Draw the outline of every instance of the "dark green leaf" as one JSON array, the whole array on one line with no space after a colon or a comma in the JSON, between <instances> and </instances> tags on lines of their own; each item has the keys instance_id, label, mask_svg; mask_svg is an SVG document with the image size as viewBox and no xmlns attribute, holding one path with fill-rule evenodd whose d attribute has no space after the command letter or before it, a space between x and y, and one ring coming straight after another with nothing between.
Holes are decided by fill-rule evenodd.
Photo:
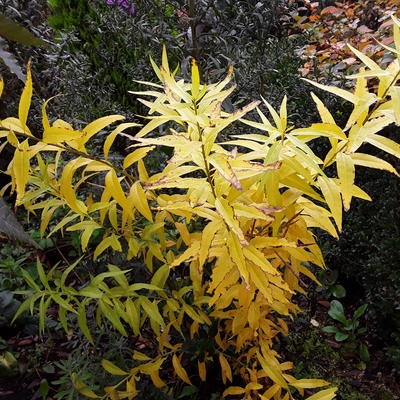
<instances>
[{"instance_id":1,"label":"dark green leaf","mask_svg":"<svg viewBox=\"0 0 400 400\"><path fill-rule=\"evenodd\" d=\"M335 296L337 298L342 298L346 296L346 292L345 288L341 285L334 285L331 289L333 296Z\"/></svg>"},{"instance_id":2,"label":"dark green leaf","mask_svg":"<svg viewBox=\"0 0 400 400\"><path fill-rule=\"evenodd\" d=\"M357 319L361 317L361 315L363 315L367 308L367 304L365 304L361 306L354 312L353 319Z\"/></svg>"},{"instance_id":3,"label":"dark green leaf","mask_svg":"<svg viewBox=\"0 0 400 400\"><path fill-rule=\"evenodd\" d=\"M45 400L47 399L47 396L49 391L49 387L48 383L46 379L42 379L40 383L39 390L42 396L42 399Z\"/></svg>"},{"instance_id":4,"label":"dark green leaf","mask_svg":"<svg viewBox=\"0 0 400 400\"><path fill-rule=\"evenodd\" d=\"M349 336L350 335L341 332L337 332L335 335L335 340L339 342L342 341L346 340Z\"/></svg>"},{"instance_id":5,"label":"dark green leaf","mask_svg":"<svg viewBox=\"0 0 400 400\"><path fill-rule=\"evenodd\" d=\"M15 22L9 19L4 15L0 13L0 36L2 36L9 40L17 42L26 45L36 46L43 45L47 44L41 39L37 37L29 31Z\"/></svg>"},{"instance_id":6,"label":"dark green leaf","mask_svg":"<svg viewBox=\"0 0 400 400\"><path fill-rule=\"evenodd\" d=\"M334 299L331 303L330 308L328 312L328 315L332 318L344 324L345 325L347 325L347 319L345 318L343 306L339 301L335 300Z\"/></svg>"},{"instance_id":7,"label":"dark green leaf","mask_svg":"<svg viewBox=\"0 0 400 400\"><path fill-rule=\"evenodd\" d=\"M322 331L328 333L336 333L340 331L334 326L327 326L323 328L322 327Z\"/></svg>"},{"instance_id":8,"label":"dark green leaf","mask_svg":"<svg viewBox=\"0 0 400 400\"><path fill-rule=\"evenodd\" d=\"M182 390L180 396L179 394L178 399L183 398L188 396L192 396L194 394L198 392L198 388L195 386L185 386Z\"/></svg>"},{"instance_id":9,"label":"dark green leaf","mask_svg":"<svg viewBox=\"0 0 400 400\"><path fill-rule=\"evenodd\" d=\"M361 343L359 349L360 359L365 362L368 362L370 359L370 355L368 349L365 344Z\"/></svg>"}]
</instances>

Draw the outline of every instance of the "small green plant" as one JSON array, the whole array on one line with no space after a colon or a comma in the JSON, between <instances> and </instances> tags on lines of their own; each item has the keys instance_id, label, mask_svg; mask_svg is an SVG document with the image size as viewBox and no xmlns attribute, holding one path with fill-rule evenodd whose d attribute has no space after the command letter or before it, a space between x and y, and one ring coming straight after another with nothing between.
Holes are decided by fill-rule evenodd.
<instances>
[{"instance_id":1,"label":"small green plant","mask_svg":"<svg viewBox=\"0 0 400 400\"><path fill-rule=\"evenodd\" d=\"M328 298L332 296L338 298L342 298L346 296L346 292L345 288L341 285L337 283L338 275L338 270L323 270L316 274L322 286L317 287L316 291L324 294Z\"/></svg>"},{"instance_id":2,"label":"small green plant","mask_svg":"<svg viewBox=\"0 0 400 400\"><path fill-rule=\"evenodd\" d=\"M367 362L370 358L367 346L361 341L360 336L366 332L366 327L359 327L360 323L359 319L365 312L367 308L366 304L362 305L356 310L351 318L347 319L345 313L342 303L337 300L332 300L328 314L333 319L341 324L338 328L338 326L330 325L323 328L324 332L332 334L335 334L335 341L340 342L347 341L347 346L345 347L349 350L355 350L358 346L359 352L359 357L363 362Z\"/></svg>"}]
</instances>

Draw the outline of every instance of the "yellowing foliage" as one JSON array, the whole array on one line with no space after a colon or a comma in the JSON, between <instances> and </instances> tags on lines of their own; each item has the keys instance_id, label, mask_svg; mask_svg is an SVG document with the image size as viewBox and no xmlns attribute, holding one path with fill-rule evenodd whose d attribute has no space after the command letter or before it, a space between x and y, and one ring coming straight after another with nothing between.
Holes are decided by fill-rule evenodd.
<instances>
[{"instance_id":1,"label":"yellowing foliage","mask_svg":"<svg viewBox=\"0 0 400 400\"><path fill-rule=\"evenodd\" d=\"M12 177L12 190L17 192L17 205L23 205L29 212L41 213L42 233L47 230L55 210L62 207L68 211L49 234L61 229L81 232L82 250L88 249L93 231L100 230L103 238L94 250L94 258L99 258L108 248L120 252L127 248L127 259L138 258L144 261L152 277L150 283L129 282L128 271L112 264L80 291L66 286L65 282L74 265L65 270L61 280L53 281L38 264L42 288L25 275L31 289L17 316L40 299L39 309L43 328L45 312L52 300L59 305L59 318L67 331L66 312L77 313L79 326L89 341L93 341L86 318L88 306L97 310L97 322L107 321L124 336L130 330L139 335L144 324L149 324L158 342L157 354L152 357L134 350L133 355L139 366L125 372L105 359L102 366L111 373L125 376L120 385L105 388L107 398L133 399L137 394L136 381L140 375L147 375L158 388L165 385L158 372L162 364L172 366L177 377L188 384L205 380L210 363L219 362L222 381L228 385L223 396L282 400L294 398L289 388L295 388L301 396L306 388L317 388L329 384L319 379L296 379L287 372L293 365L281 361L273 346L278 334L288 334L287 320L301 310L291 299L296 292L305 293L304 276L317 280L307 266L311 264L324 269L324 261L312 228L319 228L337 237L342 225L342 208L349 210L353 196L368 199L368 195L354 184L357 165L397 172L388 162L356 151L366 142L399 157L400 145L378 134L383 127L400 121L397 83L400 73L397 59L383 72L363 56L361 61L374 70L356 78L356 90L351 92L315 84L351 102L354 108L346 127L340 128L321 101L313 94L322 122L297 130L288 125L285 97L278 111L262 99L273 119L273 124L260 108L260 102L254 102L232 113L224 111L223 102L232 92L232 69L221 83L201 85L197 64L192 62L192 83L177 80L170 70L165 49L161 67L153 66L163 85L149 84L152 89L138 94L153 100L139 99L149 108L148 121L137 134L130 153L119 166L106 160L116 136L131 124L118 125L104 143L104 159L90 155L85 147L92 136L109 124L122 119L118 116L102 117L79 131L60 119L50 124L43 106L44 133L31 134L25 126L30 104L31 77L28 73L18 118L1 120L0 136L16 149L7 172ZM214 342L214 353L206 352L199 358L195 376L183 348L184 341L199 338L201 332L208 332ZM153 174L146 170L145 156L160 145L173 148L173 154L162 171ZM224 143L218 141L219 133L237 119L251 127L248 134L234 135ZM323 161L314 153L308 142L320 137L326 138L331 147ZM329 388L312 395L308 400L333 399L336 389ZM369 92L366 80L370 76L379 79L379 93ZM172 125L166 135L154 136L154 129L168 122ZM167 285L172 269L188 278ZM97 397L74 376L76 387L89 397ZM260 122L244 119L250 110L257 110ZM327 174L326 167L336 165L337 175ZM83 188L95 184L90 197ZM400 52L400 39L396 36L396 51Z\"/></svg>"}]
</instances>

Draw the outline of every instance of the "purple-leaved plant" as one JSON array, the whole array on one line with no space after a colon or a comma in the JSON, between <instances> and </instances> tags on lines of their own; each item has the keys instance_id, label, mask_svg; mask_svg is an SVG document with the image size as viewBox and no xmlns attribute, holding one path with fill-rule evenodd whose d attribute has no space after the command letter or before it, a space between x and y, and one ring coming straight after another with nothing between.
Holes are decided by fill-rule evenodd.
<instances>
[{"instance_id":1,"label":"purple-leaved plant","mask_svg":"<svg viewBox=\"0 0 400 400\"><path fill-rule=\"evenodd\" d=\"M112 6L118 6L128 12L128 14L133 15L136 13L137 7L135 3L130 4L128 1L129 0L107 0L106 3L107 5Z\"/></svg>"}]
</instances>

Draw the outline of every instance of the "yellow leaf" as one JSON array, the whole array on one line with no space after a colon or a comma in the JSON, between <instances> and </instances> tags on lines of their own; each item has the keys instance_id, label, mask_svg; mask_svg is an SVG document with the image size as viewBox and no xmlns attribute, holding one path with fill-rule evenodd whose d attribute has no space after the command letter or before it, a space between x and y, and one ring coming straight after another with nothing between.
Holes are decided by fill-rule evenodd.
<instances>
[{"instance_id":1,"label":"yellow leaf","mask_svg":"<svg viewBox=\"0 0 400 400\"><path fill-rule=\"evenodd\" d=\"M147 147L143 147L136 150L126 156L124 160L123 165L124 169L128 168L130 166L147 155L147 153L155 148L155 146L149 146Z\"/></svg>"},{"instance_id":2,"label":"yellow leaf","mask_svg":"<svg viewBox=\"0 0 400 400\"><path fill-rule=\"evenodd\" d=\"M191 89L192 95L195 100L197 99L199 93L200 81L199 69L196 60L192 57L191 65L192 85Z\"/></svg>"},{"instance_id":3,"label":"yellow leaf","mask_svg":"<svg viewBox=\"0 0 400 400\"><path fill-rule=\"evenodd\" d=\"M326 386L330 384L330 383L324 380L320 379L300 379L289 383L290 386L293 386L297 388L316 388Z\"/></svg>"},{"instance_id":4,"label":"yellow leaf","mask_svg":"<svg viewBox=\"0 0 400 400\"><path fill-rule=\"evenodd\" d=\"M329 111L325 106L321 100L312 92L311 91L311 95L313 99L317 106L317 109L320 115L322 122L328 124L336 125L335 121L333 117Z\"/></svg>"},{"instance_id":5,"label":"yellow leaf","mask_svg":"<svg viewBox=\"0 0 400 400\"><path fill-rule=\"evenodd\" d=\"M222 177L232 184L236 189L240 191L242 190L242 186L229 161L224 154L214 153L208 157L208 161L212 164Z\"/></svg>"},{"instance_id":6,"label":"yellow leaf","mask_svg":"<svg viewBox=\"0 0 400 400\"><path fill-rule=\"evenodd\" d=\"M272 106L261 96L262 100L269 110L272 117L273 117L276 127L278 130L278 131L282 133L284 131L281 122L281 120L278 114Z\"/></svg>"},{"instance_id":7,"label":"yellow leaf","mask_svg":"<svg viewBox=\"0 0 400 400\"><path fill-rule=\"evenodd\" d=\"M136 209L147 219L151 222L153 222L153 219L152 214L147 201L146 194L141 185L139 182L135 182L132 186L130 191L129 198L133 203Z\"/></svg>"},{"instance_id":8,"label":"yellow leaf","mask_svg":"<svg viewBox=\"0 0 400 400\"><path fill-rule=\"evenodd\" d=\"M78 140L83 137L84 133L82 131L70 129L69 128L52 126L45 129L43 135L43 142L47 143L60 144L64 142L70 143L72 141Z\"/></svg>"},{"instance_id":9,"label":"yellow leaf","mask_svg":"<svg viewBox=\"0 0 400 400\"><path fill-rule=\"evenodd\" d=\"M107 248L111 247L116 251L122 251L121 245L120 244L118 240L114 234L112 234L112 235L104 239L99 243L94 252L93 259L96 260Z\"/></svg>"},{"instance_id":10,"label":"yellow leaf","mask_svg":"<svg viewBox=\"0 0 400 400\"><path fill-rule=\"evenodd\" d=\"M16 187L17 193L17 202L22 201L25 193L25 188L28 181L30 166L29 160L30 160L28 139L19 144L15 151L13 160L12 165L13 176L15 180Z\"/></svg>"},{"instance_id":11,"label":"yellow leaf","mask_svg":"<svg viewBox=\"0 0 400 400\"><path fill-rule=\"evenodd\" d=\"M185 262L188 262L195 258L197 258L199 253L200 247L200 242L196 241L190 246L169 265L170 268L176 267Z\"/></svg>"},{"instance_id":12,"label":"yellow leaf","mask_svg":"<svg viewBox=\"0 0 400 400\"><path fill-rule=\"evenodd\" d=\"M231 258L236 265L243 280L247 286L249 282L249 271L248 271L245 259L243 252L243 248L235 234L233 232L229 231L227 235L227 245L229 250L229 254Z\"/></svg>"},{"instance_id":13,"label":"yellow leaf","mask_svg":"<svg viewBox=\"0 0 400 400\"><path fill-rule=\"evenodd\" d=\"M382 150L387 152L397 157L398 158L400 158L400 145L392 140L382 136L374 134L375 135L369 135L366 139L367 142L377 147Z\"/></svg>"},{"instance_id":14,"label":"yellow leaf","mask_svg":"<svg viewBox=\"0 0 400 400\"><path fill-rule=\"evenodd\" d=\"M192 384L185 370L182 366L180 361L178 357L177 357L175 353L172 358L172 361L174 369L176 373L179 377L182 380L186 383L190 385L192 385Z\"/></svg>"},{"instance_id":15,"label":"yellow leaf","mask_svg":"<svg viewBox=\"0 0 400 400\"><path fill-rule=\"evenodd\" d=\"M167 384L160 378L159 373L159 371L157 370L152 372L151 371L150 377L152 381L152 382L157 388L161 388L165 386Z\"/></svg>"},{"instance_id":16,"label":"yellow leaf","mask_svg":"<svg viewBox=\"0 0 400 400\"><path fill-rule=\"evenodd\" d=\"M355 178L355 170L354 163L350 155L343 153L338 153L336 157L337 169L338 177L340 181L340 186L343 200L343 204L345 211L349 210L352 197L353 193L353 186Z\"/></svg>"},{"instance_id":17,"label":"yellow leaf","mask_svg":"<svg viewBox=\"0 0 400 400\"><path fill-rule=\"evenodd\" d=\"M281 388L278 384L274 384L260 396L262 400L270 400Z\"/></svg>"},{"instance_id":18,"label":"yellow leaf","mask_svg":"<svg viewBox=\"0 0 400 400\"><path fill-rule=\"evenodd\" d=\"M318 176L318 182L319 186L332 214L339 231L343 230L342 229L342 201L340 192L340 188L337 186L335 182L326 177Z\"/></svg>"},{"instance_id":19,"label":"yellow leaf","mask_svg":"<svg viewBox=\"0 0 400 400\"><path fill-rule=\"evenodd\" d=\"M197 361L198 365L198 370L201 381L205 382L206 380L206 375L207 373L206 366L205 362L203 362Z\"/></svg>"},{"instance_id":20,"label":"yellow leaf","mask_svg":"<svg viewBox=\"0 0 400 400\"><path fill-rule=\"evenodd\" d=\"M130 217L133 217L133 212L129 202L125 195L124 191L123 191L118 178L114 170L110 170L106 175L105 179L105 183L107 188L112 196Z\"/></svg>"},{"instance_id":21,"label":"yellow leaf","mask_svg":"<svg viewBox=\"0 0 400 400\"><path fill-rule=\"evenodd\" d=\"M228 362L225 357L222 353L219 353L219 360L221 368L221 371L223 383L225 386L227 378L230 382L232 382L232 373L231 368Z\"/></svg>"},{"instance_id":22,"label":"yellow leaf","mask_svg":"<svg viewBox=\"0 0 400 400\"><path fill-rule=\"evenodd\" d=\"M72 180L74 173L78 168L91 162L91 160L79 157L71 161L64 167L62 175L60 181L60 191L64 198L67 202L70 208L74 211L79 214L87 214L87 207L82 201L77 199L75 193L75 189Z\"/></svg>"},{"instance_id":23,"label":"yellow leaf","mask_svg":"<svg viewBox=\"0 0 400 400\"><path fill-rule=\"evenodd\" d=\"M399 175L393 166L389 163L377 157L367 154L359 153L355 153L350 155L355 165L360 165L366 167L377 169L385 170L393 173L399 176Z\"/></svg>"},{"instance_id":24,"label":"yellow leaf","mask_svg":"<svg viewBox=\"0 0 400 400\"><path fill-rule=\"evenodd\" d=\"M228 388L223 392L223 397L225 397L229 395L240 395L245 393L246 392L245 389L237 386L232 386Z\"/></svg>"},{"instance_id":25,"label":"yellow leaf","mask_svg":"<svg viewBox=\"0 0 400 400\"><path fill-rule=\"evenodd\" d=\"M141 126L140 124L134 123L124 123L122 124L121 124L109 134L104 142L103 149L105 160L106 158L107 160L109 151L114 141L118 134L119 134L124 130L130 127Z\"/></svg>"},{"instance_id":26,"label":"yellow leaf","mask_svg":"<svg viewBox=\"0 0 400 400\"><path fill-rule=\"evenodd\" d=\"M244 236L243 232L240 227L238 221L234 217L233 209L229 204L227 200L223 198L217 198L215 201L215 206L217 211L221 215L225 222L229 227L237 236L239 240L242 245L247 245L248 243Z\"/></svg>"},{"instance_id":27,"label":"yellow leaf","mask_svg":"<svg viewBox=\"0 0 400 400\"><path fill-rule=\"evenodd\" d=\"M347 45L350 49L366 66L372 70L382 71L381 70L381 69L377 63L367 56L353 47L348 43Z\"/></svg>"},{"instance_id":28,"label":"yellow leaf","mask_svg":"<svg viewBox=\"0 0 400 400\"><path fill-rule=\"evenodd\" d=\"M83 143L86 143L90 138L101 130L108 125L113 123L119 120L125 119L125 117L121 115L111 115L109 116L101 117L90 123L82 130L85 134L85 135Z\"/></svg>"},{"instance_id":29,"label":"yellow leaf","mask_svg":"<svg viewBox=\"0 0 400 400\"><path fill-rule=\"evenodd\" d=\"M141 372L145 374L149 375L155 372L157 372L159 371L162 364L165 360L167 358L160 358L159 360L153 361L149 363L143 364L138 367Z\"/></svg>"},{"instance_id":30,"label":"yellow leaf","mask_svg":"<svg viewBox=\"0 0 400 400\"><path fill-rule=\"evenodd\" d=\"M282 373L279 369L275 367L273 362L270 362L273 360L266 360L257 350L256 354L259 361L263 370L271 380L279 385L283 388L288 388L288 386L282 375Z\"/></svg>"},{"instance_id":31,"label":"yellow leaf","mask_svg":"<svg viewBox=\"0 0 400 400\"><path fill-rule=\"evenodd\" d=\"M280 119L282 132L286 130L287 126L287 96L285 95L282 101L280 108L280 116L279 114Z\"/></svg>"},{"instance_id":32,"label":"yellow leaf","mask_svg":"<svg viewBox=\"0 0 400 400\"><path fill-rule=\"evenodd\" d=\"M215 220L207 224L203 230L201 238L201 242L199 254L199 268L202 268L207 259L211 244L214 237L217 231L223 226L223 222L220 220Z\"/></svg>"},{"instance_id":33,"label":"yellow leaf","mask_svg":"<svg viewBox=\"0 0 400 400\"><path fill-rule=\"evenodd\" d=\"M87 385L78 379L78 377L76 373L72 373L71 376L71 380L73 384L74 387L81 393L86 396L90 398L99 398L101 397L97 395L92 391L88 389L86 389Z\"/></svg>"},{"instance_id":34,"label":"yellow leaf","mask_svg":"<svg viewBox=\"0 0 400 400\"><path fill-rule=\"evenodd\" d=\"M263 388L263 385L260 384L256 382L251 382L247 384L245 388L246 392L248 393L253 390L255 391Z\"/></svg>"},{"instance_id":35,"label":"yellow leaf","mask_svg":"<svg viewBox=\"0 0 400 400\"><path fill-rule=\"evenodd\" d=\"M255 247L251 245L250 245L243 248L243 253L246 258L251 261L258 266L264 271L270 274L274 275L278 274L276 270L267 259L262 252L261 252Z\"/></svg>"},{"instance_id":36,"label":"yellow leaf","mask_svg":"<svg viewBox=\"0 0 400 400\"><path fill-rule=\"evenodd\" d=\"M18 117L25 131L26 124L31 103L32 93L33 89L31 72L30 65L30 61L27 66L27 72L25 86L22 94L20 99L18 111Z\"/></svg>"},{"instance_id":37,"label":"yellow leaf","mask_svg":"<svg viewBox=\"0 0 400 400\"><path fill-rule=\"evenodd\" d=\"M133 357L133 359L141 361L146 361L153 360L150 357L136 350L135 350L132 357Z\"/></svg>"},{"instance_id":38,"label":"yellow leaf","mask_svg":"<svg viewBox=\"0 0 400 400\"><path fill-rule=\"evenodd\" d=\"M123 370L116 366L111 362L107 360L103 359L101 362L102 365L105 370L110 373L114 375L128 375L128 372L123 371Z\"/></svg>"},{"instance_id":39,"label":"yellow leaf","mask_svg":"<svg viewBox=\"0 0 400 400\"><path fill-rule=\"evenodd\" d=\"M152 320L162 327L164 328L165 324L163 319L158 309L157 303L154 301L152 302L147 298L141 295L140 299L140 303L143 308L145 312L149 317Z\"/></svg>"},{"instance_id":40,"label":"yellow leaf","mask_svg":"<svg viewBox=\"0 0 400 400\"><path fill-rule=\"evenodd\" d=\"M0 97L1 97L4 87L4 81L2 77L0 77Z\"/></svg>"},{"instance_id":41,"label":"yellow leaf","mask_svg":"<svg viewBox=\"0 0 400 400\"><path fill-rule=\"evenodd\" d=\"M337 388L335 387L333 388L331 388L323 390L311 396L304 400L330 400L334 398L336 394Z\"/></svg>"},{"instance_id":42,"label":"yellow leaf","mask_svg":"<svg viewBox=\"0 0 400 400\"><path fill-rule=\"evenodd\" d=\"M354 94L348 91L332 86L323 85L304 78L301 79L321 89L334 94L356 105L357 99Z\"/></svg>"}]
</instances>

